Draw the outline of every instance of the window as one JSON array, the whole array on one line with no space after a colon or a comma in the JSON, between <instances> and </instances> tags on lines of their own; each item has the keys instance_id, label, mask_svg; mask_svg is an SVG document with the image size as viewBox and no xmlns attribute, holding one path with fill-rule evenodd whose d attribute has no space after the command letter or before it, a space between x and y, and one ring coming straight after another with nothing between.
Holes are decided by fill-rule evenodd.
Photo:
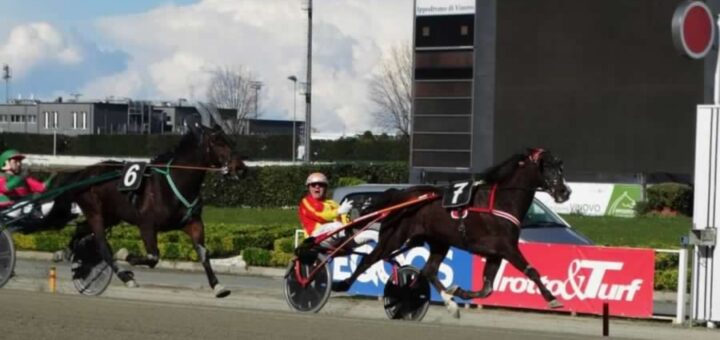
<instances>
[{"instance_id":1,"label":"window","mask_svg":"<svg viewBox=\"0 0 720 340\"><path fill-rule=\"evenodd\" d=\"M37 117L35 115L31 115L26 118L28 118L28 122L31 123L37 123Z\"/></svg>"},{"instance_id":2,"label":"window","mask_svg":"<svg viewBox=\"0 0 720 340\"><path fill-rule=\"evenodd\" d=\"M82 129L85 130L87 129L87 114L86 112L82 112Z\"/></svg>"},{"instance_id":3,"label":"window","mask_svg":"<svg viewBox=\"0 0 720 340\"><path fill-rule=\"evenodd\" d=\"M49 112L44 112L44 128L47 129L49 128Z\"/></svg>"},{"instance_id":4,"label":"window","mask_svg":"<svg viewBox=\"0 0 720 340\"><path fill-rule=\"evenodd\" d=\"M58 112L56 111L54 112L53 113L53 128L57 128L58 126Z\"/></svg>"},{"instance_id":5,"label":"window","mask_svg":"<svg viewBox=\"0 0 720 340\"><path fill-rule=\"evenodd\" d=\"M77 112L72 112L72 129L77 129L78 127L78 116Z\"/></svg>"}]
</instances>

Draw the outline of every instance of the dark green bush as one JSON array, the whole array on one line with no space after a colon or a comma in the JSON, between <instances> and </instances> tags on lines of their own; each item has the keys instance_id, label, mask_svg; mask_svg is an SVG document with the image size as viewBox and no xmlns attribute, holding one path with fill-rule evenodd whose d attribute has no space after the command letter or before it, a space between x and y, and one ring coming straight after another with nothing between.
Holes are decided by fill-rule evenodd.
<instances>
[{"instance_id":1,"label":"dark green bush","mask_svg":"<svg viewBox=\"0 0 720 340\"><path fill-rule=\"evenodd\" d=\"M243 250L242 255L243 259L247 265L252 266L269 266L271 261L271 253L269 250L265 249L251 247Z\"/></svg>"},{"instance_id":2,"label":"dark green bush","mask_svg":"<svg viewBox=\"0 0 720 340\"><path fill-rule=\"evenodd\" d=\"M279 238L275 240L273 246L273 250L288 253L293 253L294 251L294 237L285 237L283 238Z\"/></svg>"},{"instance_id":3,"label":"dark green bush","mask_svg":"<svg viewBox=\"0 0 720 340\"><path fill-rule=\"evenodd\" d=\"M325 173L328 177L331 188L351 184L347 178L354 178L353 182L386 183L405 183L408 178L408 171L407 164L403 162L393 162L389 163L345 163L287 166L271 166L252 168L245 178L238 180L233 180L218 176L208 176L203 186L203 199L206 204L216 206L276 207L283 206L295 206L306 192L305 181L308 174L318 171Z\"/></svg>"},{"instance_id":4,"label":"dark green bush","mask_svg":"<svg viewBox=\"0 0 720 340\"><path fill-rule=\"evenodd\" d=\"M286 267L294 257L294 254L280 251L273 250L271 253L271 258L270 265L274 267Z\"/></svg>"},{"instance_id":5,"label":"dark green bush","mask_svg":"<svg viewBox=\"0 0 720 340\"><path fill-rule=\"evenodd\" d=\"M688 216L692 216L692 210L693 192L691 187L687 185L678 183L662 183L648 187L646 191L647 195L646 201L638 202L635 208L639 215L643 215L660 212L666 209Z\"/></svg>"},{"instance_id":6,"label":"dark green bush","mask_svg":"<svg viewBox=\"0 0 720 340\"><path fill-rule=\"evenodd\" d=\"M151 157L172 149L180 139L181 135L154 135L134 134L132 135L103 135L57 136L57 153L64 155L78 155ZM361 136L348 137L333 141L312 140L313 161L407 161L409 141L384 135L376 136L367 133ZM292 160L292 135L263 136L259 135L230 136L235 144L235 150L240 154L256 160ZM53 154L53 135L45 134L0 133L0 146L16 148L26 153Z\"/></svg>"}]
</instances>

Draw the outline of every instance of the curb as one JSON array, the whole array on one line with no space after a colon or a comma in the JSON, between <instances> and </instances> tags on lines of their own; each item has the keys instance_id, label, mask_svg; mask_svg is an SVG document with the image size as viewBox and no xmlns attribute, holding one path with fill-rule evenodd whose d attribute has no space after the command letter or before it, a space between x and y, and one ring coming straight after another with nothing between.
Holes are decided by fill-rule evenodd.
<instances>
[{"instance_id":1,"label":"curb","mask_svg":"<svg viewBox=\"0 0 720 340\"><path fill-rule=\"evenodd\" d=\"M250 275L255 276L272 277L279 278L284 276L285 272L283 268L266 267L246 266L244 261L233 258L233 264L230 265L217 262L226 261L230 259L211 259L211 265L216 274ZM161 269L194 272L204 272L203 265L197 262L173 261L162 260L154 267ZM33 251L16 251L17 258L20 259L44 261L53 261L53 253ZM126 261L118 261L118 263L127 265Z\"/></svg>"}]
</instances>

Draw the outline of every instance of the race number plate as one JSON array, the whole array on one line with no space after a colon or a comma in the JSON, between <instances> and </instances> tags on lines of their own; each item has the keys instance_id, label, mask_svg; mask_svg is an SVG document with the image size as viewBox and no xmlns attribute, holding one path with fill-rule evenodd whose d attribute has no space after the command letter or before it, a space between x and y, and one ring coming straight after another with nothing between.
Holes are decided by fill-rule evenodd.
<instances>
[{"instance_id":1,"label":"race number plate","mask_svg":"<svg viewBox=\"0 0 720 340\"><path fill-rule=\"evenodd\" d=\"M146 163L142 162L128 162L124 167L122 173L121 179L118 185L118 190L123 191L130 191L137 190L141 185L146 166Z\"/></svg>"},{"instance_id":2,"label":"race number plate","mask_svg":"<svg viewBox=\"0 0 720 340\"><path fill-rule=\"evenodd\" d=\"M462 181L452 182L444 191L442 206L446 208L455 208L464 206L470 203L472 196L473 180L464 180Z\"/></svg>"}]
</instances>

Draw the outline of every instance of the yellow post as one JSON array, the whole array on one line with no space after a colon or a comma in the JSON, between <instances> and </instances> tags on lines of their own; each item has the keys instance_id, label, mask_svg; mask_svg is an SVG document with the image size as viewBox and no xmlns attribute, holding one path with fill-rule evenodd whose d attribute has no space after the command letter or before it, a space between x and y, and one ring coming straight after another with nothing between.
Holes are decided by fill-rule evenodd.
<instances>
[{"instance_id":1,"label":"yellow post","mask_svg":"<svg viewBox=\"0 0 720 340\"><path fill-rule=\"evenodd\" d=\"M49 288L50 293L55 293L56 291L56 269L54 266L50 267L48 280Z\"/></svg>"}]
</instances>

